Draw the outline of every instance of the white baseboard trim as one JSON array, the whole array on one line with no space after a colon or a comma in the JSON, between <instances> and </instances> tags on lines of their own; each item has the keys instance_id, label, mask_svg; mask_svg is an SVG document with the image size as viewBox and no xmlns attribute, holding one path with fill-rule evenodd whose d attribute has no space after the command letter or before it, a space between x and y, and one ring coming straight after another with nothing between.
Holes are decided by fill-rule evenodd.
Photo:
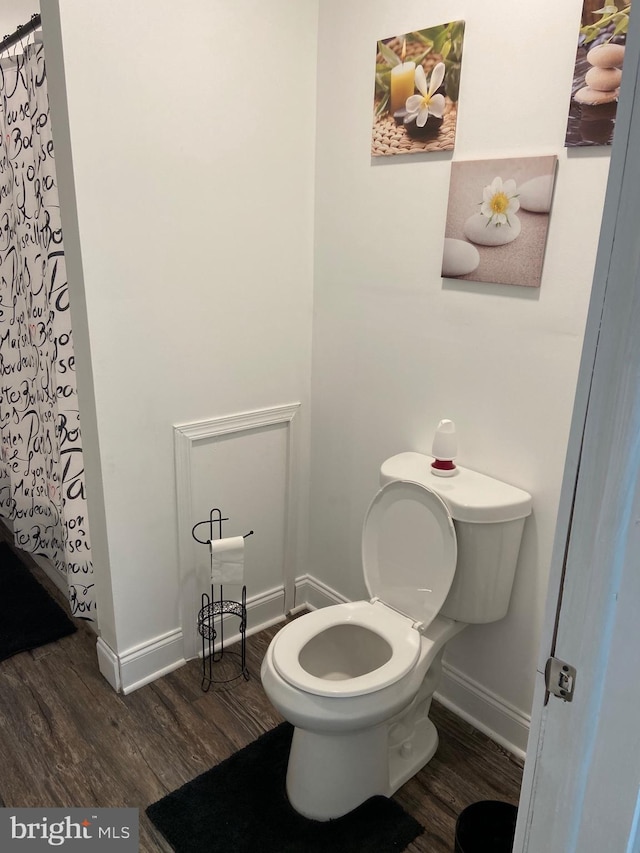
<instances>
[{"instance_id":1,"label":"white baseboard trim","mask_svg":"<svg viewBox=\"0 0 640 853\"><path fill-rule=\"evenodd\" d=\"M247 599L247 619L246 636L250 636L285 620L286 616L284 611L285 593L284 584ZM237 617L227 616L223 622L225 647L232 645L240 640L239 623ZM217 641L215 645L216 650L219 645ZM201 648L198 654L202 657ZM232 632L227 630L227 624Z\"/></svg>"},{"instance_id":2,"label":"white baseboard trim","mask_svg":"<svg viewBox=\"0 0 640 853\"><path fill-rule=\"evenodd\" d=\"M282 585L248 598L247 603L247 635L253 634L284 620L286 616L284 608L285 604L285 587ZM238 632L237 639L240 636Z\"/></svg>"},{"instance_id":3,"label":"white baseboard trim","mask_svg":"<svg viewBox=\"0 0 640 853\"><path fill-rule=\"evenodd\" d=\"M348 599L330 587L311 575L305 574L295 579L295 612L305 608L311 610L320 609L327 606L349 602Z\"/></svg>"},{"instance_id":4,"label":"white baseboard trim","mask_svg":"<svg viewBox=\"0 0 640 853\"><path fill-rule=\"evenodd\" d=\"M131 649L119 656L121 685L122 693L127 694L134 691L180 667L186 662L183 656L183 639L182 630L176 629Z\"/></svg>"},{"instance_id":5,"label":"white baseboard trim","mask_svg":"<svg viewBox=\"0 0 640 853\"><path fill-rule=\"evenodd\" d=\"M118 654L100 637L97 642L97 654L100 671L115 691L128 694L163 676L185 664L183 630L176 629ZM258 594L247 600L247 637L285 619L284 606L285 591L282 585L271 590ZM224 625L225 646L230 646L240 639L238 617L226 617ZM189 627L197 633L197 625Z\"/></svg>"},{"instance_id":6,"label":"white baseboard trim","mask_svg":"<svg viewBox=\"0 0 640 853\"><path fill-rule=\"evenodd\" d=\"M518 709L444 661L441 681L434 698L450 710L495 741L518 758L524 760L525 756L531 717Z\"/></svg>"},{"instance_id":7,"label":"white baseboard trim","mask_svg":"<svg viewBox=\"0 0 640 853\"><path fill-rule=\"evenodd\" d=\"M100 637L97 640L96 648L99 668L101 673L116 692L120 692L121 687L120 674L120 670L118 658L109 645Z\"/></svg>"},{"instance_id":8,"label":"white baseboard trim","mask_svg":"<svg viewBox=\"0 0 640 853\"><path fill-rule=\"evenodd\" d=\"M97 642L97 653L100 672L117 692L130 693L182 666L186 662L183 656L182 632L179 628L117 655L101 637Z\"/></svg>"}]
</instances>

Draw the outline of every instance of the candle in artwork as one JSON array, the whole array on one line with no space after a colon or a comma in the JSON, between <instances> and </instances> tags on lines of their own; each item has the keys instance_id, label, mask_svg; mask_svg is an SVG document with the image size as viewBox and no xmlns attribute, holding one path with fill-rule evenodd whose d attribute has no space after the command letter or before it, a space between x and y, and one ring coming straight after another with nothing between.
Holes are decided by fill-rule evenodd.
<instances>
[{"instance_id":1,"label":"candle in artwork","mask_svg":"<svg viewBox=\"0 0 640 853\"><path fill-rule=\"evenodd\" d=\"M392 114L399 110L404 109L407 98L414 94L415 88L415 63L412 61L405 61L406 53L406 41L403 41L403 46L401 56L402 62L391 69L390 82L390 96L389 109Z\"/></svg>"}]
</instances>

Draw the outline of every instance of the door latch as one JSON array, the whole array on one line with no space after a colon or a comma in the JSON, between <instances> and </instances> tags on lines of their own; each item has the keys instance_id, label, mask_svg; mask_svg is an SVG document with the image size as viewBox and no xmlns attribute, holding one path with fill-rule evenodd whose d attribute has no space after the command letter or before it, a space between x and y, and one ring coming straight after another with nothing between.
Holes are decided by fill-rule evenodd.
<instances>
[{"instance_id":1,"label":"door latch","mask_svg":"<svg viewBox=\"0 0 640 853\"><path fill-rule=\"evenodd\" d=\"M572 701L574 693L575 683L577 673L576 668L566 662L554 657L549 657L546 663L545 670L545 681L547 690L552 694L568 702Z\"/></svg>"}]
</instances>

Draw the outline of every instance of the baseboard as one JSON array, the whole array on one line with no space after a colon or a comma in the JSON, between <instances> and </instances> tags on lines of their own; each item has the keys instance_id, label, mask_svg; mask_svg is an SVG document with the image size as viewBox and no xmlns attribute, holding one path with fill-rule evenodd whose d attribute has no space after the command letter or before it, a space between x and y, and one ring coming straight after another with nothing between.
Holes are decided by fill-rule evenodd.
<instances>
[{"instance_id":1,"label":"baseboard","mask_svg":"<svg viewBox=\"0 0 640 853\"><path fill-rule=\"evenodd\" d=\"M285 603L285 589L283 585L251 597L247 601L247 636L256 633L282 621L286 618L284 607Z\"/></svg>"},{"instance_id":2,"label":"baseboard","mask_svg":"<svg viewBox=\"0 0 640 853\"><path fill-rule=\"evenodd\" d=\"M284 586L279 586L268 591L255 595L247 600L247 617L246 636L250 636L285 620L286 616L284 611L285 591ZM223 627L225 647L232 645L240 640L239 625L237 617L229 616L224 619ZM219 643L215 642L215 649L219 649ZM201 651L198 656L202 656Z\"/></svg>"},{"instance_id":3,"label":"baseboard","mask_svg":"<svg viewBox=\"0 0 640 853\"><path fill-rule=\"evenodd\" d=\"M185 664L183 630L176 629L118 654L99 637L97 644L97 653L100 672L116 691L128 694L163 676ZM247 599L247 637L285 619L284 606L284 586L280 586ZM229 646L240 639L238 618L230 617L224 623L225 646ZM197 631L195 624L190 630Z\"/></svg>"},{"instance_id":4,"label":"baseboard","mask_svg":"<svg viewBox=\"0 0 640 853\"><path fill-rule=\"evenodd\" d=\"M320 609L327 606L349 602L348 599L330 587L311 575L306 574L296 578L295 585L295 611L305 608L311 610Z\"/></svg>"},{"instance_id":5,"label":"baseboard","mask_svg":"<svg viewBox=\"0 0 640 853\"><path fill-rule=\"evenodd\" d=\"M106 642L100 636L97 641L96 647L99 669L101 673L116 692L120 692L121 686L119 661L117 656Z\"/></svg>"},{"instance_id":6,"label":"baseboard","mask_svg":"<svg viewBox=\"0 0 640 853\"><path fill-rule=\"evenodd\" d=\"M443 666L442 677L434 698L458 716L465 720L520 759L524 761L531 718L527 715L458 670L449 665L444 661Z\"/></svg>"},{"instance_id":7,"label":"baseboard","mask_svg":"<svg viewBox=\"0 0 640 853\"><path fill-rule=\"evenodd\" d=\"M121 691L126 694L134 691L180 667L186 663L183 654L183 635L179 628L129 650L119 656Z\"/></svg>"},{"instance_id":8,"label":"baseboard","mask_svg":"<svg viewBox=\"0 0 640 853\"><path fill-rule=\"evenodd\" d=\"M183 656L182 631L177 629L118 655L111 648L102 638L98 639L96 647L100 672L117 692L130 693L182 666L186 662Z\"/></svg>"}]
</instances>

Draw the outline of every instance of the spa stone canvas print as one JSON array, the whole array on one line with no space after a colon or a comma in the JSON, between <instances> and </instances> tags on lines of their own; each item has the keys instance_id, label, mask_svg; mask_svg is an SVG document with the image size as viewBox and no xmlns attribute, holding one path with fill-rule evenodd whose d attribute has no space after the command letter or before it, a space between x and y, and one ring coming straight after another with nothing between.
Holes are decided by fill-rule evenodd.
<instances>
[{"instance_id":1,"label":"spa stone canvas print","mask_svg":"<svg viewBox=\"0 0 640 853\"><path fill-rule=\"evenodd\" d=\"M453 162L452 166L443 255L442 277L466 279L471 281L535 287L540 287L556 170L557 156L550 156Z\"/></svg>"},{"instance_id":2,"label":"spa stone canvas print","mask_svg":"<svg viewBox=\"0 0 640 853\"><path fill-rule=\"evenodd\" d=\"M454 21L379 41L377 47L375 78L374 109L371 154L375 157L454 149L464 34L464 21Z\"/></svg>"},{"instance_id":3,"label":"spa stone canvas print","mask_svg":"<svg viewBox=\"0 0 640 853\"><path fill-rule=\"evenodd\" d=\"M618 0L608 2L601 0L584 0L578 42L565 142L565 147L611 145L614 131L624 58L631 3Z\"/></svg>"}]
</instances>

